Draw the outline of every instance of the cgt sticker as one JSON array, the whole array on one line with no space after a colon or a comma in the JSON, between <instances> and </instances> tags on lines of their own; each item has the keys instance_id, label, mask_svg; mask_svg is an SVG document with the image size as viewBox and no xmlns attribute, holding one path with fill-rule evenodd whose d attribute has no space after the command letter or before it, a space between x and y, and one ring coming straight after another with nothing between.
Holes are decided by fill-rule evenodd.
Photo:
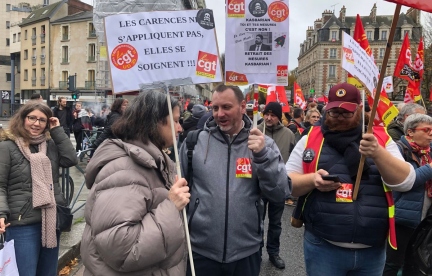
<instances>
[{"instance_id":1,"label":"cgt sticker","mask_svg":"<svg viewBox=\"0 0 432 276\"><path fill-rule=\"evenodd\" d=\"M313 149L306 149L303 153L303 162L307 163L311 163L314 159L315 157L315 153Z\"/></svg>"},{"instance_id":2,"label":"cgt sticker","mask_svg":"<svg viewBox=\"0 0 432 276\"><path fill-rule=\"evenodd\" d=\"M353 184L342 183L340 188L336 191L336 202L353 202L352 197L352 192Z\"/></svg>"},{"instance_id":3,"label":"cgt sticker","mask_svg":"<svg viewBox=\"0 0 432 276\"><path fill-rule=\"evenodd\" d=\"M282 22L286 20L288 18L289 14L289 9L287 5L283 2L279 1L274 1L276 2L271 3L268 8L268 14L271 19L276 22Z\"/></svg>"},{"instance_id":4,"label":"cgt sticker","mask_svg":"<svg viewBox=\"0 0 432 276\"><path fill-rule=\"evenodd\" d=\"M268 7L267 6L266 2L262 0L253 0L249 5L249 12L255 17L260 17L264 16L267 12Z\"/></svg>"},{"instance_id":5,"label":"cgt sticker","mask_svg":"<svg viewBox=\"0 0 432 276\"><path fill-rule=\"evenodd\" d=\"M252 178L252 171L251 162L249 158L237 158L236 169L236 178Z\"/></svg>"},{"instance_id":6,"label":"cgt sticker","mask_svg":"<svg viewBox=\"0 0 432 276\"><path fill-rule=\"evenodd\" d=\"M246 75L242 74L232 71L226 71L227 81L226 79L226 84L229 85L247 85L248 83L248 81Z\"/></svg>"},{"instance_id":7,"label":"cgt sticker","mask_svg":"<svg viewBox=\"0 0 432 276\"><path fill-rule=\"evenodd\" d=\"M288 82L288 66L286 65L277 65L277 83L280 84L284 84Z\"/></svg>"},{"instance_id":8,"label":"cgt sticker","mask_svg":"<svg viewBox=\"0 0 432 276\"><path fill-rule=\"evenodd\" d=\"M227 7L227 17L240 18L244 18L245 16L245 0L228 0Z\"/></svg>"},{"instance_id":9,"label":"cgt sticker","mask_svg":"<svg viewBox=\"0 0 432 276\"><path fill-rule=\"evenodd\" d=\"M344 54L346 61L350 63L355 64L355 62L353 52L351 49L344 47L343 48Z\"/></svg>"},{"instance_id":10,"label":"cgt sticker","mask_svg":"<svg viewBox=\"0 0 432 276\"><path fill-rule=\"evenodd\" d=\"M215 79L216 70L217 66L217 55L210 54L205 52L199 51L198 60L195 74L198 76L214 79Z\"/></svg>"},{"instance_id":11,"label":"cgt sticker","mask_svg":"<svg viewBox=\"0 0 432 276\"><path fill-rule=\"evenodd\" d=\"M132 46L128 44L121 44L117 46L116 46L112 52L111 56L111 60L114 66L119 69L122 70L126 70L130 69L136 65L138 58L138 54L135 48Z\"/></svg>"}]
</instances>

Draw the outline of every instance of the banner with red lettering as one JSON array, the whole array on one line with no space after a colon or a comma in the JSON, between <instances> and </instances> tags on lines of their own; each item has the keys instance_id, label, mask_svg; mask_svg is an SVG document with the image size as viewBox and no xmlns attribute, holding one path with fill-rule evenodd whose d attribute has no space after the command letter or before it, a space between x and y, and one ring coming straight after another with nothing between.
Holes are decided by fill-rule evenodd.
<instances>
[{"instance_id":1,"label":"banner with red lettering","mask_svg":"<svg viewBox=\"0 0 432 276\"><path fill-rule=\"evenodd\" d=\"M385 0L385 1L394 3L402 5L411 7L417 9L422 10L427 12L432 13L432 1L428 0Z\"/></svg>"},{"instance_id":2,"label":"banner with red lettering","mask_svg":"<svg viewBox=\"0 0 432 276\"><path fill-rule=\"evenodd\" d=\"M288 82L289 33L289 0L226 0L226 27L226 37L225 56L226 84L233 85L258 84L286 86Z\"/></svg>"}]
</instances>

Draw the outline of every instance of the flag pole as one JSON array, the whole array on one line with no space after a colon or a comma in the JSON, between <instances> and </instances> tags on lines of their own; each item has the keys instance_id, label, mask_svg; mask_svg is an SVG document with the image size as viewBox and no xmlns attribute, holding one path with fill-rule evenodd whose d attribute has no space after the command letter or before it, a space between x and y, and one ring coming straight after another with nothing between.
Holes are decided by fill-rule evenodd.
<instances>
[{"instance_id":1,"label":"flag pole","mask_svg":"<svg viewBox=\"0 0 432 276\"><path fill-rule=\"evenodd\" d=\"M253 116L253 128L257 128L258 114L258 98L259 94L258 84L254 84L254 99Z\"/></svg>"},{"instance_id":2,"label":"flag pole","mask_svg":"<svg viewBox=\"0 0 432 276\"><path fill-rule=\"evenodd\" d=\"M373 106L371 112L370 120L368 124L367 133L372 133L373 124L376 113L384 78L386 73L387 66L395 33L397 24L399 17L401 9L401 5L397 4L394 15L389 36L383 61L377 88L376 87L376 92L374 96L374 101ZM365 156L362 154L361 158L358 171L354 189L353 200L357 200L358 193L362 174L365 160Z\"/></svg>"},{"instance_id":3,"label":"flag pole","mask_svg":"<svg viewBox=\"0 0 432 276\"><path fill-rule=\"evenodd\" d=\"M175 131L175 127L173 117L173 113L172 109L170 96L169 91L169 87L167 84L165 87L166 89L167 101L169 113L171 128L173 140L174 151L175 155L176 165L177 176L179 180L182 176L181 175L181 171L179 159L177 143ZM189 232L188 225L186 210L184 207L182 211L183 216L185 232L186 237L189 259L191 271L192 276L195 276L195 272L193 259L191 245Z\"/></svg>"},{"instance_id":4,"label":"flag pole","mask_svg":"<svg viewBox=\"0 0 432 276\"><path fill-rule=\"evenodd\" d=\"M365 91L366 90L362 89L362 105L363 103L362 112L362 124L363 122L362 130L362 134L364 134L365 130L364 124L365 120Z\"/></svg>"}]
</instances>

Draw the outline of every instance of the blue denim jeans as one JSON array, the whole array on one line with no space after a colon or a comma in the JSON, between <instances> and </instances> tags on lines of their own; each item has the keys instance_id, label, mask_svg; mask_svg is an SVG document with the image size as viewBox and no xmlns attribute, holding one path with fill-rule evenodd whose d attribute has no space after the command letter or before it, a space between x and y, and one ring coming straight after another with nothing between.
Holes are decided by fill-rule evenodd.
<instances>
[{"instance_id":1,"label":"blue denim jeans","mask_svg":"<svg viewBox=\"0 0 432 276\"><path fill-rule=\"evenodd\" d=\"M6 235L5 237L6 241L14 240L16 260L20 276L57 276L57 268L59 249L58 245L56 248L50 249L41 246L41 223L29 225L10 227L6 228ZM57 240L59 244L60 233L57 231Z\"/></svg>"},{"instance_id":2,"label":"blue denim jeans","mask_svg":"<svg viewBox=\"0 0 432 276\"><path fill-rule=\"evenodd\" d=\"M385 244L384 240L382 246L362 249L350 249L337 246L334 245L306 230L304 237L304 254L306 269L308 276L325 275L336 275L341 276L345 275L354 276L382 276L386 257Z\"/></svg>"}]
</instances>

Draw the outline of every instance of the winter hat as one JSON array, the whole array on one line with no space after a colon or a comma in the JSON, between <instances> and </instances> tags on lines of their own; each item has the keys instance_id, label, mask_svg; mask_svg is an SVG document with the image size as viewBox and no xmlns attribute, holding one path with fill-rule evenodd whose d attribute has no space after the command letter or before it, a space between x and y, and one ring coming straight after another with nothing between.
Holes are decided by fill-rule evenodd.
<instances>
[{"instance_id":1,"label":"winter hat","mask_svg":"<svg viewBox=\"0 0 432 276\"><path fill-rule=\"evenodd\" d=\"M193 109L194 105L193 103L189 103L187 107L187 110L191 112L192 112L192 107Z\"/></svg>"},{"instance_id":2,"label":"winter hat","mask_svg":"<svg viewBox=\"0 0 432 276\"><path fill-rule=\"evenodd\" d=\"M193 117L197 118L201 118L206 112L206 110L204 106L202 105L194 105L192 109L192 113Z\"/></svg>"},{"instance_id":3,"label":"winter hat","mask_svg":"<svg viewBox=\"0 0 432 276\"><path fill-rule=\"evenodd\" d=\"M264 110L263 114L266 115L267 113L271 113L275 115L279 118L279 121L281 121L282 115L282 109L281 105L277 102L271 102L267 104Z\"/></svg>"},{"instance_id":4,"label":"winter hat","mask_svg":"<svg viewBox=\"0 0 432 276\"><path fill-rule=\"evenodd\" d=\"M254 101L248 101L246 105L246 111L253 111L254 105Z\"/></svg>"}]
</instances>

